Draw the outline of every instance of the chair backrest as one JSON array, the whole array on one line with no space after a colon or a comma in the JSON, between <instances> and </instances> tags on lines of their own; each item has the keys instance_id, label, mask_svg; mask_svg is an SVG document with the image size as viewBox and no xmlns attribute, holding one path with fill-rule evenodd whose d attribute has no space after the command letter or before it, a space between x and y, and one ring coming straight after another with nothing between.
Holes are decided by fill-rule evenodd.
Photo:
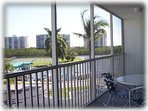
<instances>
[{"instance_id":1,"label":"chair backrest","mask_svg":"<svg viewBox=\"0 0 148 111\"><path fill-rule=\"evenodd\" d=\"M104 75L104 80L106 84L107 88L108 89L110 93L115 92L115 88L116 89L114 81L111 74L109 73L102 73L103 77Z\"/></svg>"},{"instance_id":2,"label":"chair backrest","mask_svg":"<svg viewBox=\"0 0 148 111\"><path fill-rule=\"evenodd\" d=\"M142 105L144 101L144 87L137 87L135 88L130 90L130 97L132 101L138 105Z\"/></svg>"}]
</instances>

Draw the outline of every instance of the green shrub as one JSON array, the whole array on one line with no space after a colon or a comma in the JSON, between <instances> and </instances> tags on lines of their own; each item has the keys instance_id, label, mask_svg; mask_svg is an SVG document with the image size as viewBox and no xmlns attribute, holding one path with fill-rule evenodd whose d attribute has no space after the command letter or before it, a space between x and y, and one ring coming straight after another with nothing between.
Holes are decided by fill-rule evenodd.
<instances>
[{"instance_id":1,"label":"green shrub","mask_svg":"<svg viewBox=\"0 0 148 111\"><path fill-rule=\"evenodd\" d=\"M65 60L66 59L68 61L73 61L77 55L77 54L74 50L69 48L69 49L66 50Z\"/></svg>"},{"instance_id":2,"label":"green shrub","mask_svg":"<svg viewBox=\"0 0 148 111\"><path fill-rule=\"evenodd\" d=\"M4 55L6 58L15 57L38 57L45 56L49 56L49 52L48 54L45 49L41 49L31 48L26 48L22 49L5 49L4 51Z\"/></svg>"}]
</instances>

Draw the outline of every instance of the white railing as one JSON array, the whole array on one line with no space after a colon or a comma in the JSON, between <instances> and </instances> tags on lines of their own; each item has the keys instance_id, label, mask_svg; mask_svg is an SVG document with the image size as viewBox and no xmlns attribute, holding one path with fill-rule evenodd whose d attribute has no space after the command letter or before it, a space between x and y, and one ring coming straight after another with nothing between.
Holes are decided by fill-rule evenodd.
<instances>
[{"instance_id":1,"label":"white railing","mask_svg":"<svg viewBox=\"0 0 148 111\"><path fill-rule=\"evenodd\" d=\"M22 72L18 72L4 75L4 85L3 83L4 89L4 97L3 102L5 106L10 107L44 107L57 107L55 106L62 107L85 107L95 99L105 92L106 90L105 84L103 79L100 75L102 74L100 73L105 73L109 72L109 73L118 75L123 74L123 55L121 54L119 55L113 55L105 56L93 59L85 60L84 61L65 64L61 64L56 66L46 67ZM58 75L57 92L54 91L54 78L53 80L55 73L54 69ZM58 93L57 103L55 100L54 93ZM95 95L93 95L93 87L95 87Z\"/></svg>"}]
</instances>

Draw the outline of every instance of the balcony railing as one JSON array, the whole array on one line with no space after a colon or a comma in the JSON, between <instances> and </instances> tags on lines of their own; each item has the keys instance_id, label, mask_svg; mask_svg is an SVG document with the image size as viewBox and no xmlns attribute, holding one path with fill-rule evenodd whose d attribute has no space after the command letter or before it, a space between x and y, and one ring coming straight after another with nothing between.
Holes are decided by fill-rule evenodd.
<instances>
[{"instance_id":1,"label":"balcony railing","mask_svg":"<svg viewBox=\"0 0 148 111\"><path fill-rule=\"evenodd\" d=\"M101 73L108 72L116 74L123 74L123 55L121 54L119 55L115 55L103 56L98 58L86 60L79 62L65 64L61 64L56 66L46 67L22 72L18 72L9 74L5 74L3 78L4 82L3 87L4 85L4 90L3 92L4 96L3 100L4 106L9 107L64 107L85 107L90 103L95 100L94 99L98 97L106 91L106 88L102 78L100 77ZM57 84L55 84L54 80L55 71L57 74L58 80ZM55 97L55 93L57 93L57 97ZM56 91L55 86L58 86ZM93 92L93 91L95 90L95 96ZM92 97L94 96L95 98Z\"/></svg>"}]
</instances>

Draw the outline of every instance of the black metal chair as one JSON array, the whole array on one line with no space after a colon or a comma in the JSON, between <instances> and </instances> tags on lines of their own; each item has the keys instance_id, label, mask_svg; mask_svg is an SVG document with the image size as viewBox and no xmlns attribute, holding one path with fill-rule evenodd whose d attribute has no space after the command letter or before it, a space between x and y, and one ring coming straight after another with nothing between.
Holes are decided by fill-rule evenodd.
<instances>
[{"instance_id":1,"label":"black metal chair","mask_svg":"<svg viewBox=\"0 0 148 111\"><path fill-rule=\"evenodd\" d=\"M143 106L144 104L145 99L143 98L145 97L144 94L145 96L144 91L144 86L138 86L140 87L136 87L130 90L129 93L129 105L130 107L139 106Z\"/></svg>"},{"instance_id":2,"label":"black metal chair","mask_svg":"<svg viewBox=\"0 0 148 111\"><path fill-rule=\"evenodd\" d=\"M127 106L128 102L129 98L128 100L129 96L128 98L129 93L129 89L126 87L122 85L117 83L117 82L114 81L113 76L109 73L103 73L102 75L104 76L104 80L106 83L107 88L109 92L109 96L106 102L107 103L103 103L105 107L109 106L110 100L112 104L111 105L113 106L114 101L120 101L120 102L124 100L125 101L126 101L125 105L123 106Z\"/></svg>"}]
</instances>

